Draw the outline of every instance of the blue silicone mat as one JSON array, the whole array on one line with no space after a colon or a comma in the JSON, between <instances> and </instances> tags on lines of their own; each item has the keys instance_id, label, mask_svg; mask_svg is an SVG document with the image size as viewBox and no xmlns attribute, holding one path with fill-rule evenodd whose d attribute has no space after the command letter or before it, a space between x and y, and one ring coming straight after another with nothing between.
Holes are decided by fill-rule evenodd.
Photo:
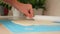
<instances>
[{"instance_id":1,"label":"blue silicone mat","mask_svg":"<svg viewBox=\"0 0 60 34\"><path fill-rule=\"evenodd\" d=\"M60 26L58 25L54 25L48 26L49 25L44 25L34 26L36 25L28 26L24 26L15 24L10 20L0 20L1 25L2 24L8 29L12 32L49 32L60 31Z\"/></svg>"}]
</instances>

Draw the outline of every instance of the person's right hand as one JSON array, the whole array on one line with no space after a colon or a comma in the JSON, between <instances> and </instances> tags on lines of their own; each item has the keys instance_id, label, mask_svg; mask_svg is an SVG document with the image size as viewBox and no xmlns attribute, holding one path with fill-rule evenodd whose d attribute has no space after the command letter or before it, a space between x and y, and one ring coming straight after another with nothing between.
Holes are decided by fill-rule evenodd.
<instances>
[{"instance_id":1,"label":"person's right hand","mask_svg":"<svg viewBox=\"0 0 60 34\"><path fill-rule=\"evenodd\" d=\"M19 11L26 15L26 17L32 18L33 16L33 12L32 5L30 4L22 4L18 3L14 5ZM29 14L29 12L30 12L30 13Z\"/></svg>"},{"instance_id":2,"label":"person's right hand","mask_svg":"<svg viewBox=\"0 0 60 34\"><path fill-rule=\"evenodd\" d=\"M28 17L31 18L33 17L33 12L32 5L30 4L25 4L21 3L16 0L4 0L4 2L6 2L10 4L20 11ZM30 13L29 14L29 12L30 12Z\"/></svg>"}]
</instances>

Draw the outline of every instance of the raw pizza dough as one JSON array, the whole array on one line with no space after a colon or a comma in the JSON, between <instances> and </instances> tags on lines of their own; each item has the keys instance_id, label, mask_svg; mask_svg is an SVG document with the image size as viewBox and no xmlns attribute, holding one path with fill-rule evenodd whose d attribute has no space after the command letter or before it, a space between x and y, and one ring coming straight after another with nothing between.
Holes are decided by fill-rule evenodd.
<instances>
[{"instance_id":1,"label":"raw pizza dough","mask_svg":"<svg viewBox=\"0 0 60 34\"><path fill-rule=\"evenodd\" d=\"M15 21L11 21L14 23L20 25L26 26L37 25L60 25L60 24L54 23L50 21L44 20L37 21L33 20L35 21L31 20L17 20Z\"/></svg>"}]
</instances>

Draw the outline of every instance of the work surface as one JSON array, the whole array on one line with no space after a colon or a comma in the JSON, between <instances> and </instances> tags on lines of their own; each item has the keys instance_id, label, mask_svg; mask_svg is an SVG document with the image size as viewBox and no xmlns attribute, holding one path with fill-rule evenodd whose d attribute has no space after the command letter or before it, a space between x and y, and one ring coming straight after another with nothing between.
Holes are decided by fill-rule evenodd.
<instances>
[{"instance_id":1,"label":"work surface","mask_svg":"<svg viewBox=\"0 0 60 34\"><path fill-rule=\"evenodd\" d=\"M8 20L0 20L0 34L3 33L1 34L6 34L4 33L9 34L30 34L28 33L33 34L60 34L60 23L56 23L49 21L41 21L43 20L38 21L28 20L12 20L14 21Z\"/></svg>"}]
</instances>

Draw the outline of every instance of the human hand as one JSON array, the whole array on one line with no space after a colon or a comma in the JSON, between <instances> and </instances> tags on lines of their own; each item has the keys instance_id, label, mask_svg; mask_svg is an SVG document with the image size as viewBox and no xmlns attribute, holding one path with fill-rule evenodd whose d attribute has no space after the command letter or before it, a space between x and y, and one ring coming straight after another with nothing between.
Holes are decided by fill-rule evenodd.
<instances>
[{"instance_id":1,"label":"human hand","mask_svg":"<svg viewBox=\"0 0 60 34\"><path fill-rule=\"evenodd\" d=\"M23 13L25 16L26 14L26 17L32 18L33 16L33 12L32 5L30 4L25 4L18 2L19 3L15 3L14 7L15 5L16 8L17 9Z\"/></svg>"},{"instance_id":2,"label":"human hand","mask_svg":"<svg viewBox=\"0 0 60 34\"><path fill-rule=\"evenodd\" d=\"M25 4L21 3L16 0L4 0L4 2L11 4L13 6L24 14L28 17L31 18L33 17L33 12L32 5L30 4Z\"/></svg>"}]
</instances>

